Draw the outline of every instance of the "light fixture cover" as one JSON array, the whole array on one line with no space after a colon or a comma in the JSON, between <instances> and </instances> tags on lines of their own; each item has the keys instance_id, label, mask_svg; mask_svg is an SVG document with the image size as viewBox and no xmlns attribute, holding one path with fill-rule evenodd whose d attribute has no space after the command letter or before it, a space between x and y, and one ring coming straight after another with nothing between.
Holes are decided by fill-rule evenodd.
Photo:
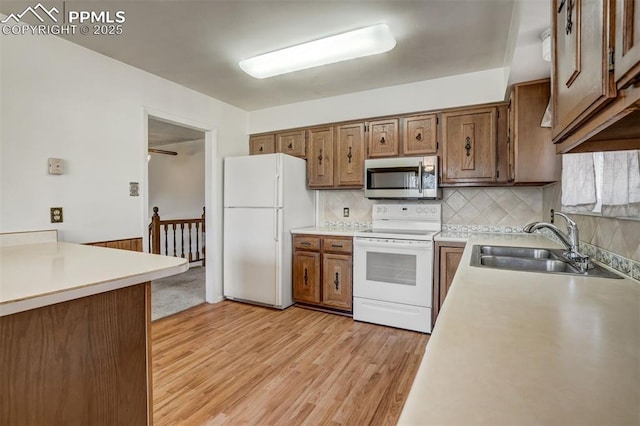
<instances>
[{"instance_id":1,"label":"light fixture cover","mask_svg":"<svg viewBox=\"0 0 640 426\"><path fill-rule=\"evenodd\" d=\"M540 37L542 41L542 56L545 61L550 62L551 60L551 44L550 29L547 29L542 33Z\"/></svg>"},{"instance_id":2,"label":"light fixture cover","mask_svg":"<svg viewBox=\"0 0 640 426\"><path fill-rule=\"evenodd\" d=\"M387 24L378 24L306 43L271 52L240 61L239 65L242 70L253 77L261 79L313 67L386 52L394 48L396 42Z\"/></svg>"}]
</instances>

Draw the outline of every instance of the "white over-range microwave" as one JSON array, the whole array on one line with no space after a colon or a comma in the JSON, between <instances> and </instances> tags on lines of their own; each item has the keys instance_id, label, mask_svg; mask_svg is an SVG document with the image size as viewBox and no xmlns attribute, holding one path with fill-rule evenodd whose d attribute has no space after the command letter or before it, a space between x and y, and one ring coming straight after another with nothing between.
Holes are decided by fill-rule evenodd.
<instances>
[{"instance_id":1,"label":"white over-range microwave","mask_svg":"<svg viewBox=\"0 0 640 426\"><path fill-rule=\"evenodd\" d=\"M423 156L421 157L408 157L377 159L365 159L365 183L364 187L365 197L371 199L441 199L441 193L438 183L438 156Z\"/></svg>"}]
</instances>

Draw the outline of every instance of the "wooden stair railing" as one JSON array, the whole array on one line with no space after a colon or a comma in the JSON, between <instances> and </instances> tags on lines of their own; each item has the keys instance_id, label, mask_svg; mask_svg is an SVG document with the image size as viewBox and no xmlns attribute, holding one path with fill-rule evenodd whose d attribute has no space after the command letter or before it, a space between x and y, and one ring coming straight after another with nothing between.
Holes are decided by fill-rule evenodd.
<instances>
[{"instance_id":1,"label":"wooden stair railing","mask_svg":"<svg viewBox=\"0 0 640 426\"><path fill-rule=\"evenodd\" d=\"M153 207L154 213L148 228L149 236L149 252L155 254L159 254L176 257L187 258L190 263L202 261L202 266L205 266L205 207L200 218L186 219L161 220L158 207ZM172 239L173 250L173 254L170 254L170 250L169 243ZM187 234L188 246L185 244L185 230ZM192 247L195 238L195 251ZM164 244L164 253L161 249ZM188 251L185 256L185 247ZM180 253L177 252L179 247Z\"/></svg>"}]
</instances>

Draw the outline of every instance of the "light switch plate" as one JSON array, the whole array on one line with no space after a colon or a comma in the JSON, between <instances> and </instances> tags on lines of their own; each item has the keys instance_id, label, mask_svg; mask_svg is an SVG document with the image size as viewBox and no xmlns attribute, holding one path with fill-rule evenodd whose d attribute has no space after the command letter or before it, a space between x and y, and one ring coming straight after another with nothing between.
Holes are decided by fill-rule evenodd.
<instances>
[{"instance_id":1,"label":"light switch plate","mask_svg":"<svg viewBox=\"0 0 640 426\"><path fill-rule=\"evenodd\" d=\"M50 213L51 223L62 223L63 221L63 208L61 207L51 207L50 209Z\"/></svg>"},{"instance_id":2,"label":"light switch plate","mask_svg":"<svg viewBox=\"0 0 640 426\"><path fill-rule=\"evenodd\" d=\"M48 172L49 174L60 175L64 173L64 160L59 158L49 158L48 161Z\"/></svg>"}]
</instances>

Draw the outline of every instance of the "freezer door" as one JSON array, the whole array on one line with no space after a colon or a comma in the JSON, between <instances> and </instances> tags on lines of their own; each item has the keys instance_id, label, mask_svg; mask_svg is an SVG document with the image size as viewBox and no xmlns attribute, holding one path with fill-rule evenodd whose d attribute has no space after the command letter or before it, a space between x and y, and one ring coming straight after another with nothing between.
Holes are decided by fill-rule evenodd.
<instances>
[{"instance_id":1,"label":"freezer door","mask_svg":"<svg viewBox=\"0 0 640 426\"><path fill-rule=\"evenodd\" d=\"M279 286L281 281L279 267L281 260L281 236L277 234L282 226L276 222L281 219L281 211L277 209L268 209L254 208L250 209L238 208L224 208L224 278L223 287L225 297L261 303L276 306L280 305L281 296Z\"/></svg>"},{"instance_id":2,"label":"freezer door","mask_svg":"<svg viewBox=\"0 0 640 426\"><path fill-rule=\"evenodd\" d=\"M282 154L259 155L238 157L226 157L224 164L224 207L282 207L280 168Z\"/></svg>"}]
</instances>

